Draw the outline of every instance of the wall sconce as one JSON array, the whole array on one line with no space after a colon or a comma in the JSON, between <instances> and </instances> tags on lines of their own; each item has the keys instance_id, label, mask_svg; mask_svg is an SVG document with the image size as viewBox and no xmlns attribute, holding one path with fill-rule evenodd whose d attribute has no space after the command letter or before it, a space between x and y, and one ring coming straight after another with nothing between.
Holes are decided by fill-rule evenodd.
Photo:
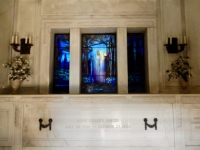
<instances>
[{"instance_id":1,"label":"wall sconce","mask_svg":"<svg viewBox=\"0 0 200 150\"><path fill-rule=\"evenodd\" d=\"M185 47L187 44L186 36L184 36L182 37L181 35L180 40L178 45L178 38L174 37L172 38L168 37L166 40L166 44L163 46L166 46L166 48L169 54L170 53L175 53L182 52L185 48Z\"/></svg>"},{"instance_id":2,"label":"wall sconce","mask_svg":"<svg viewBox=\"0 0 200 150\"><path fill-rule=\"evenodd\" d=\"M31 41L32 37L29 35L30 36L26 35L26 37L21 39L20 41L21 41L19 45L18 42L18 36L16 35L14 36L13 34L12 39L11 44L10 44L12 47L16 52L20 52L20 54L30 54L31 45L32 46L34 45L30 43L32 42ZM20 50L18 50L18 46L20 46Z\"/></svg>"}]
</instances>

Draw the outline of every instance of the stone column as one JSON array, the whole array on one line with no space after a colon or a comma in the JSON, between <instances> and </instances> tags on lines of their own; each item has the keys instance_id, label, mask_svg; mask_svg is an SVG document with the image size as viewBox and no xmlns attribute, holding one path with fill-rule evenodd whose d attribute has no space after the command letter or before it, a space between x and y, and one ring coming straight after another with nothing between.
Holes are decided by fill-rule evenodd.
<instances>
[{"instance_id":1,"label":"stone column","mask_svg":"<svg viewBox=\"0 0 200 150\"><path fill-rule=\"evenodd\" d=\"M80 48L81 50L80 33L80 28L71 28L70 31L70 66L69 87L69 93L72 94L79 94L80 92L80 74L81 76L80 68L81 70L80 66L81 56L80 58L81 52Z\"/></svg>"},{"instance_id":2,"label":"stone column","mask_svg":"<svg viewBox=\"0 0 200 150\"><path fill-rule=\"evenodd\" d=\"M22 121L23 107L24 106L22 106L20 97L16 97L16 101L20 101L18 102L17 102L13 105L15 106L14 125L14 132L13 139L12 150L17 150L17 149L21 150L23 146L22 129L22 123L23 125Z\"/></svg>"},{"instance_id":3,"label":"stone column","mask_svg":"<svg viewBox=\"0 0 200 150\"><path fill-rule=\"evenodd\" d=\"M117 28L117 76L118 90L118 94L127 94L128 92L128 78L127 61L127 29L125 28Z\"/></svg>"},{"instance_id":4,"label":"stone column","mask_svg":"<svg viewBox=\"0 0 200 150\"><path fill-rule=\"evenodd\" d=\"M145 52L146 57L146 61L145 66L146 70L145 71L147 75L146 79L146 83L148 91L148 93L153 94L159 93L158 92L158 81L159 83L158 76L158 58L157 41L157 33L156 28L147 28L147 39L146 54Z\"/></svg>"},{"instance_id":5,"label":"stone column","mask_svg":"<svg viewBox=\"0 0 200 150\"><path fill-rule=\"evenodd\" d=\"M185 150L185 137L184 132L183 117L182 119L183 115L182 113L183 107L183 105L181 100L181 96L177 95L176 98L176 103L173 104L174 114L174 121L175 137L175 150Z\"/></svg>"}]
</instances>

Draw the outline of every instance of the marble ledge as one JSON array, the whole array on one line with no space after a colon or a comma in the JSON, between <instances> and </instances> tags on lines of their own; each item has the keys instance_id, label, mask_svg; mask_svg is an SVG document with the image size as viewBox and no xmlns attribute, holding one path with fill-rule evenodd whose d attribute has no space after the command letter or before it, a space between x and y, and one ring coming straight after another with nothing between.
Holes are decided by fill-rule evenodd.
<instances>
[{"instance_id":1,"label":"marble ledge","mask_svg":"<svg viewBox=\"0 0 200 150\"><path fill-rule=\"evenodd\" d=\"M101 104L108 104L112 103L119 104L127 104L132 103L145 104L149 103L150 104L200 104L200 94L108 94L100 94L64 94L33 94L27 93L25 94L0 94L0 103L3 102L20 102L24 103L29 102L54 102L75 103L80 103Z\"/></svg>"},{"instance_id":2,"label":"marble ledge","mask_svg":"<svg viewBox=\"0 0 200 150\"><path fill-rule=\"evenodd\" d=\"M12 88L10 87L6 87L8 88L1 88L0 91L0 95L31 95L37 94L37 90L36 92L35 88L31 87L26 87L18 89L15 94L12 93Z\"/></svg>"}]
</instances>

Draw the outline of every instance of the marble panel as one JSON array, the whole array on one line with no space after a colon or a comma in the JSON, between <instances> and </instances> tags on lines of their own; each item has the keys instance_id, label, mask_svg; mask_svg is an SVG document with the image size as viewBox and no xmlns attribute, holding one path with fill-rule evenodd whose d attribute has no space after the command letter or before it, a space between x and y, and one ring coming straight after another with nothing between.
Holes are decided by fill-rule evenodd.
<instances>
[{"instance_id":1,"label":"marble panel","mask_svg":"<svg viewBox=\"0 0 200 150\"><path fill-rule=\"evenodd\" d=\"M174 150L174 147L68 147L67 150L134 150L132 149L137 150ZM66 147L24 147L23 150L66 150ZM196 149L187 149L190 150L198 150Z\"/></svg>"},{"instance_id":2,"label":"marble panel","mask_svg":"<svg viewBox=\"0 0 200 150\"><path fill-rule=\"evenodd\" d=\"M185 137L186 145L200 145L200 105L198 104L184 104L184 113L185 119L184 117L185 129Z\"/></svg>"},{"instance_id":3,"label":"marble panel","mask_svg":"<svg viewBox=\"0 0 200 150\"><path fill-rule=\"evenodd\" d=\"M5 103L1 103L0 108L0 134L1 132L0 137L0 145L3 146L11 146L12 144L12 138L13 126L14 116L13 118L14 114L14 108L12 104Z\"/></svg>"},{"instance_id":4,"label":"marble panel","mask_svg":"<svg viewBox=\"0 0 200 150\"><path fill-rule=\"evenodd\" d=\"M200 146L186 146L186 148L184 149L189 150L199 150L200 148Z\"/></svg>"},{"instance_id":5,"label":"marble panel","mask_svg":"<svg viewBox=\"0 0 200 150\"><path fill-rule=\"evenodd\" d=\"M189 104L193 104L197 103L197 105L200 101L200 96L198 95L189 95L187 96L183 96L181 99L182 103Z\"/></svg>"},{"instance_id":6,"label":"marble panel","mask_svg":"<svg viewBox=\"0 0 200 150\"><path fill-rule=\"evenodd\" d=\"M115 103L105 103L107 102L98 103L86 102L69 101L64 103L30 103L24 104L24 113L23 136L23 146L28 147L33 147L37 146L48 147L98 147L126 147L131 146L138 147L136 146L151 147L155 146L158 147L174 147L173 121L172 108L172 104L147 104ZM47 128L43 128L40 132L39 127L39 118L42 118L44 124L48 124L49 117L53 119L51 131ZM154 124L153 118L158 118L157 129L153 128L148 128L145 131L144 118L147 118L149 124Z\"/></svg>"},{"instance_id":7,"label":"marble panel","mask_svg":"<svg viewBox=\"0 0 200 150\"><path fill-rule=\"evenodd\" d=\"M12 150L12 147L6 147L2 146L4 147L0 147L0 150Z\"/></svg>"},{"instance_id":8,"label":"marble panel","mask_svg":"<svg viewBox=\"0 0 200 150\"><path fill-rule=\"evenodd\" d=\"M156 13L156 0L108 0L110 1L104 0L56 0L58 1L50 0L43 0L42 3L42 15L133 15L131 14L140 15L155 15Z\"/></svg>"}]
</instances>

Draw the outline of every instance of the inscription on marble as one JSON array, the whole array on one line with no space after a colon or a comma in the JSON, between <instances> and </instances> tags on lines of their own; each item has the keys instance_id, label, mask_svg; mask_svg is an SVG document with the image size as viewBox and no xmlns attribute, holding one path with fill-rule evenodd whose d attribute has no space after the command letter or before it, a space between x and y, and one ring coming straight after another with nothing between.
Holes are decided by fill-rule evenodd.
<instances>
[{"instance_id":1,"label":"inscription on marble","mask_svg":"<svg viewBox=\"0 0 200 150\"><path fill-rule=\"evenodd\" d=\"M192 137L194 138L198 138L199 140L200 136L200 111L193 110L192 112L191 110L191 127Z\"/></svg>"},{"instance_id":2,"label":"inscription on marble","mask_svg":"<svg viewBox=\"0 0 200 150\"><path fill-rule=\"evenodd\" d=\"M121 123L120 119L78 119L76 123L78 124L69 125L71 124L66 125L65 129L101 129L108 128L106 129L119 128L126 129L131 128L131 125L127 124L121 125ZM93 124L87 124L86 123L95 123L95 125ZM111 124L109 123L118 123L116 124ZM82 124L83 123L85 123L85 124ZM81 124L80 126L80 122Z\"/></svg>"},{"instance_id":3,"label":"inscription on marble","mask_svg":"<svg viewBox=\"0 0 200 150\"><path fill-rule=\"evenodd\" d=\"M165 116L165 111L144 111L143 109L139 110L132 110L132 106L126 110L127 109L117 108L121 110L114 110L114 106L110 106L106 105L103 109L86 109L81 104L81 108L79 105L78 110L74 105L74 109L67 108L61 109L48 109L41 111L35 112L35 110L31 111L31 117L32 121L37 120L33 125L28 126L30 131L35 131L27 135L27 137L42 138L58 138L78 140L85 140L85 139L89 140L93 139L100 140L118 140L125 139L129 140L140 139L151 139L153 134L157 133L154 138L166 138L166 134L165 131L167 130L164 119L162 119L157 115ZM36 118L44 114L44 123L49 121L45 118L51 118L54 120L52 126L52 131L45 130L42 132L38 130L38 119ZM158 118L159 122L158 126L158 130L152 129L145 131L145 128L143 119L148 118L150 124L153 124L153 118ZM108 109L108 107L113 107L112 109ZM47 136L46 132L50 133ZM117 104L118 108L120 106Z\"/></svg>"}]
</instances>

